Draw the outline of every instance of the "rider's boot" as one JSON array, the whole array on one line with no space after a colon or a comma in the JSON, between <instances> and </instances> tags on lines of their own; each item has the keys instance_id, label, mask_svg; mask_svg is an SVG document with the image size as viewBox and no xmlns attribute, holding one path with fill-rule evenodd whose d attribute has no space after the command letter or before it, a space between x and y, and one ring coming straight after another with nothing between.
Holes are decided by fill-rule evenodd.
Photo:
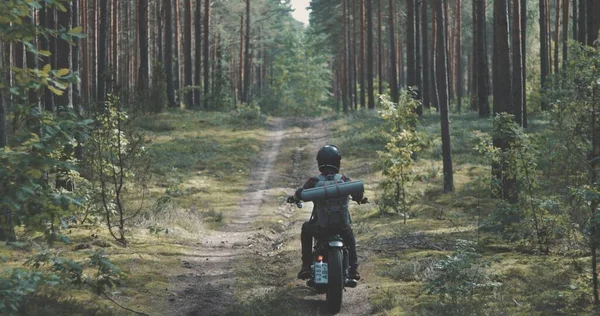
<instances>
[{"instance_id":1,"label":"rider's boot","mask_svg":"<svg viewBox=\"0 0 600 316\"><path fill-rule=\"evenodd\" d=\"M303 279L301 280L310 279L312 276L311 264L309 263L307 264L303 263L300 271L297 276L298 279Z\"/></svg>"},{"instance_id":2,"label":"rider's boot","mask_svg":"<svg viewBox=\"0 0 600 316\"><path fill-rule=\"evenodd\" d=\"M352 263L351 265L350 263L349 274L349 279L360 280L360 274L358 271L358 263Z\"/></svg>"}]
</instances>

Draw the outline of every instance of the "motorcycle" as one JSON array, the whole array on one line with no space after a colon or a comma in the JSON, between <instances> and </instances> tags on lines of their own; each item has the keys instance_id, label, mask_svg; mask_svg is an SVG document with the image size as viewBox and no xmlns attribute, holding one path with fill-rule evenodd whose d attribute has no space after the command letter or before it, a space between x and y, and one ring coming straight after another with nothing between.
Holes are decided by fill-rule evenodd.
<instances>
[{"instance_id":1,"label":"motorcycle","mask_svg":"<svg viewBox=\"0 0 600 316\"><path fill-rule=\"evenodd\" d=\"M358 284L357 280L349 279L349 255L348 250L339 234L321 234L314 237L312 272L311 278L307 280L306 285L314 289L321 294L326 294L326 299L329 310L333 313L338 313L341 308L345 288L355 288ZM336 186L334 190L329 190L325 187L304 190L301 195L301 201L295 201L297 207L302 208L303 206L302 201L311 201L343 195L351 194L358 191L363 191L363 186L362 181L353 181ZM325 227L322 231L328 231Z\"/></svg>"}]
</instances>

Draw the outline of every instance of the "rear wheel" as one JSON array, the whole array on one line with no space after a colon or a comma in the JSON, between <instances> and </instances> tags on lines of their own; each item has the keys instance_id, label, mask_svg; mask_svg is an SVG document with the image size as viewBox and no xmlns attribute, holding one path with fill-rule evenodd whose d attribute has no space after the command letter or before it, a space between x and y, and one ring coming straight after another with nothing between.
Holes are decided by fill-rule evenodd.
<instances>
[{"instance_id":1,"label":"rear wheel","mask_svg":"<svg viewBox=\"0 0 600 316\"><path fill-rule=\"evenodd\" d=\"M339 248L329 249L328 256L328 282L327 301L330 312L334 313L338 313L341 308L344 287L343 272L343 265L342 250Z\"/></svg>"}]
</instances>

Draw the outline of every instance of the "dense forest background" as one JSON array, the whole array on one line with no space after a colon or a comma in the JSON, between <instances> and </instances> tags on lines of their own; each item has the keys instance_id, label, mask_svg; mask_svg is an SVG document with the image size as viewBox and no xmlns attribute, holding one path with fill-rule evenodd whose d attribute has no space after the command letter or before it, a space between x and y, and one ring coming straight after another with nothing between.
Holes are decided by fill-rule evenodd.
<instances>
[{"instance_id":1,"label":"dense forest background","mask_svg":"<svg viewBox=\"0 0 600 316\"><path fill-rule=\"evenodd\" d=\"M293 19L290 0L8 0L0 2L0 224L0 314L46 314L40 301L57 314L169 314L167 307L151 302L166 287L183 306L198 312L229 301L211 312L247 315L305 312L303 294L287 287L298 249L292 245L302 214L282 215L283 196L302 181L299 169L313 169L311 144L328 140L342 145L345 168L366 180L374 204L354 209L366 278L356 297L363 309L351 307L349 314L489 315L512 314L595 314L600 303L597 264L599 236L600 174L600 0L311 0L309 26ZM199 280L191 293L178 289L177 269L190 269L192 257L208 252L201 243L243 231L235 221L242 195L256 190L281 189L259 200L256 213L274 212L283 218L252 220L252 244L237 243L232 249L262 247L264 251L232 252L246 259L225 262L235 267L232 278L220 285L230 297L194 304L208 292L193 292L213 285ZM274 256L278 258L276 277L259 269ZM258 167L293 176L279 177L252 173L262 161L271 161ZM271 149L284 158L260 156ZM256 235L273 243L259 246Z\"/></svg>"}]
</instances>

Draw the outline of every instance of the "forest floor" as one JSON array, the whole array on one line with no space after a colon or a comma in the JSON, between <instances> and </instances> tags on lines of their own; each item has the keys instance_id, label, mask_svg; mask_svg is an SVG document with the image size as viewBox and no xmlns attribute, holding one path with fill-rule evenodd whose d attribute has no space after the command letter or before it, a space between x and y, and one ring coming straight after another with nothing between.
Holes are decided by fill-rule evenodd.
<instances>
[{"instance_id":1,"label":"forest floor","mask_svg":"<svg viewBox=\"0 0 600 316\"><path fill-rule=\"evenodd\" d=\"M310 216L311 204L300 210L285 204L285 198L316 172L314 157L319 147L329 142L329 136L323 120L272 119L269 124L266 142L249 176L250 181L239 199L239 208L226 216L231 219L225 224L203 235L200 242L189 252L179 258L187 271L169 277L169 290L172 294L166 302L155 301L148 310L164 315L262 315L293 314L327 315L324 295L316 294L294 277L300 265L300 226ZM365 315L369 313L367 286L363 281L360 286L345 293L344 306L340 315Z\"/></svg>"},{"instance_id":2,"label":"forest floor","mask_svg":"<svg viewBox=\"0 0 600 316\"><path fill-rule=\"evenodd\" d=\"M362 278L357 288L345 291L341 315L559 315L590 314L588 256L564 256L570 245L556 245L557 251L549 255L536 254L526 243L511 243L494 234L480 229L496 206L489 193L489 162L473 149L490 130L490 122L472 114L452 115L452 140L456 191L444 195L442 181L439 116L431 112L422 119L420 128L428 145L415 162L415 175L409 186L411 210L405 225L403 216L379 212L378 202L382 177L377 151L383 150L386 140L381 130L382 120L374 113L362 112L349 116L331 116L317 119L273 118L245 125L228 114L176 111L145 119L138 123L151 140L148 151L152 161L150 191L153 198L168 198L166 207L150 207L129 234L129 247L121 247L112 242L104 227L97 227L91 237L88 229L74 229L67 234L74 244L55 244L54 250L76 258L83 256L83 252L75 249L82 244L105 248L109 258L126 273L122 284L107 294L118 303L149 315L327 315L325 297L315 293L296 277L300 264L300 227L310 217L311 203L300 209L285 203L285 198L317 172L315 157L318 148L327 143L337 144L342 150L342 172L353 179L362 179L372 204L351 206ZM100 300L88 291L70 291L69 295L49 289L33 298L24 315L131 315L107 300ZM431 293L430 287L441 274L440 260L464 273L446 274L450 297ZM20 265L34 249L16 250L0 244L0 257L11 258L7 265ZM460 276L477 273L494 288L485 290L476 287L465 293ZM466 240L477 248L477 260L457 260L456 245ZM532 119L530 131L536 132L545 121Z\"/></svg>"}]
</instances>

